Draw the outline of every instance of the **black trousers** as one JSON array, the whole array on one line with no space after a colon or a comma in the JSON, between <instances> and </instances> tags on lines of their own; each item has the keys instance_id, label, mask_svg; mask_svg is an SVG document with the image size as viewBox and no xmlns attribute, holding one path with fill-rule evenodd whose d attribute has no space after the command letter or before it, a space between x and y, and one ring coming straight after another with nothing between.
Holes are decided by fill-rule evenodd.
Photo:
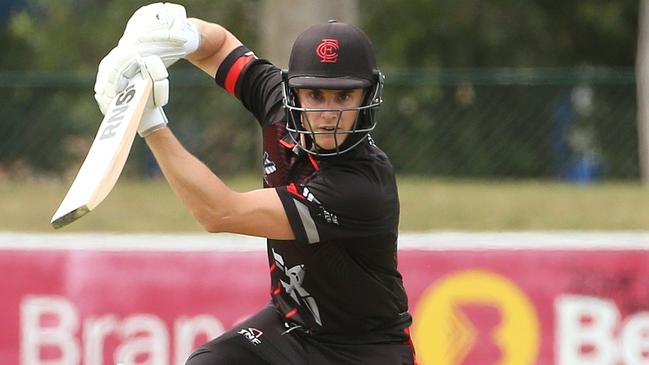
<instances>
[{"instance_id":1,"label":"black trousers","mask_svg":"<svg viewBox=\"0 0 649 365\"><path fill-rule=\"evenodd\" d=\"M187 360L186 365L234 365L238 364L253 365L302 365L306 364L323 365L367 364L376 365L415 365L413 350L410 345L398 343L390 344L355 345L326 344L315 341L307 335L295 330L290 330L274 307L269 305L252 317L224 334L200 347Z\"/></svg>"}]
</instances>

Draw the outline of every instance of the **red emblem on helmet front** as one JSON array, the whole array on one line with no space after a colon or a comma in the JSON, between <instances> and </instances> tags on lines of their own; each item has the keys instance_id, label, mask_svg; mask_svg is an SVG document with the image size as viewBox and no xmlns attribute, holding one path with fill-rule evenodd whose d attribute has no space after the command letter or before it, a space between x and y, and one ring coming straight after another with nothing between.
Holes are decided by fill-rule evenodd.
<instances>
[{"instance_id":1,"label":"red emblem on helmet front","mask_svg":"<svg viewBox=\"0 0 649 365\"><path fill-rule=\"evenodd\" d=\"M339 47L338 40L334 39L323 39L316 49L316 54L321 58L321 62L333 63L337 63L338 51Z\"/></svg>"}]
</instances>

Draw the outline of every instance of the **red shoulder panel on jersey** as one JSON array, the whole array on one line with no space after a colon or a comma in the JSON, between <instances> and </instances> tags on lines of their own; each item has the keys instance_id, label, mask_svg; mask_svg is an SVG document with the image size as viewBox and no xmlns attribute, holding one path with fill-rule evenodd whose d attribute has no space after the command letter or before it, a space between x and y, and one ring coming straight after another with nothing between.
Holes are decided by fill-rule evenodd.
<instances>
[{"instance_id":1,"label":"red shoulder panel on jersey","mask_svg":"<svg viewBox=\"0 0 649 365\"><path fill-rule=\"evenodd\" d=\"M293 143L289 143L289 142L282 139L280 139L279 142L282 145L287 148L291 149L297 145Z\"/></svg>"},{"instance_id":2,"label":"red shoulder panel on jersey","mask_svg":"<svg viewBox=\"0 0 649 365\"><path fill-rule=\"evenodd\" d=\"M302 199L303 199L303 196L298 192L297 187L295 183L291 183L286 186L286 190L290 193Z\"/></svg>"},{"instance_id":3,"label":"red shoulder panel on jersey","mask_svg":"<svg viewBox=\"0 0 649 365\"><path fill-rule=\"evenodd\" d=\"M227 74L224 87L231 95L235 96L235 87L242 70L253 60L255 59L255 55L243 55L231 66Z\"/></svg>"}]
</instances>

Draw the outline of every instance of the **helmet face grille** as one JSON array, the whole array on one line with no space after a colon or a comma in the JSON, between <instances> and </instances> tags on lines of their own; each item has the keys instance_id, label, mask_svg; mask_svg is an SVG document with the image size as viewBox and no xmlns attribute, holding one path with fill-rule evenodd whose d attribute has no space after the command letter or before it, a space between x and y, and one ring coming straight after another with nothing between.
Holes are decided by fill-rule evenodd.
<instances>
[{"instance_id":1,"label":"helmet face grille","mask_svg":"<svg viewBox=\"0 0 649 365\"><path fill-rule=\"evenodd\" d=\"M383 75L378 71L375 76L375 83L366 96L362 105L358 107L345 109L323 109L307 108L300 106L295 89L289 85L287 74L283 73L282 87L283 91L283 102L286 113L286 128L292 141L301 149L310 154L318 156L333 156L342 154L349 151L364 141L375 127L377 123L375 116L376 112L382 103ZM338 114L335 128L330 132L313 130L308 114L315 112L333 112ZM343 112L353 111L357 113L352 126L349 130L342 131L338 128L341 121ZM315 143L317 135L332 135L336 146L332 149L324 149ZM344 140L340 145L339 140Z\"/></svg>"}]
</instances>

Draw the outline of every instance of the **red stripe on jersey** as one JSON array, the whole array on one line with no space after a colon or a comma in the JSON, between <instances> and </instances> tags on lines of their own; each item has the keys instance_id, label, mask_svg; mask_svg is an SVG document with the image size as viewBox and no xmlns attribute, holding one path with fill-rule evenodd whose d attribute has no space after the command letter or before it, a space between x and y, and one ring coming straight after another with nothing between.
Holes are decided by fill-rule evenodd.
<instances>
[{"instance_id":1,"label":"red stripe on jersey","mask_svg":"<svg viewBox=\"0 0 649 365\"><path fill-rule=\"evenodd\" d=\"M235 96L235 90L236 84L243 68L252 61L255 57L252 55L244 55L238 59L231 67L227 74L225 81L225 88L231 95Z\"/></svg>"},{"instance_id":2,"label":"red stripe on jersey","mask_svg":"<svg viewBox=\"0 0 649 365\"><path fill-rule=\"evenodd\" d=\"M272 292L273 295L277 295L280 294L281 290L281 283L278 283L277 289L276 287Z\"/></svg>"},{"instance_id":3,"label":"red stripe on jersey","mask_svg":"<svg viewBox=\"0 0 649 365\"><path fill-rule=\"evenodd\" d=\"M292 149L295 145L281 139L280 138L279 143L282 145L287 148Z\"/></svg>"},{"instance_id":4,"label":"red stripe on jersey","mask_svg":"<svg viewBox=\"0 0 649 365\"><path fill-rule=\"evenodd\" d=\"M270 272L274 271L276 268L277 267L275 263L273 263L270 267Z\"/></svg>"},{"instance_id":5,"label":"red stripe on jersey","mask_svg":"<svg viewBox=\"0 0 649 365\"><path fill-rule=\"evenodd\" d=\"M299 198L303 199L303 196L298 192L297 187L294 183L291 183L286 187L288 192L294 195L299 197Z\"/></svg>"},{"instance_id":6,"label":"red stripe on jersey","mask_svg":"<svg viewBox=\"0 0 649 365\"><path fill-rule=\"evenodd\" d=\"M285 314L285 318L287 318L287 319L291 317L296 314L298 310L296 309L298 308L295 308L293 309L287 313Z\"/></svg>"},{"instance_id":7,"label":"red stripe on jersey","mask_svg":"<svg viewBox=\"0 0 649 365\"><path fill-rule=\"evenodd\" d=\"M311 154L308 154L308 157L312 165L316 171L319 171L320 169L318 164L312 156Z\"/></svg>"}]
</instances>

